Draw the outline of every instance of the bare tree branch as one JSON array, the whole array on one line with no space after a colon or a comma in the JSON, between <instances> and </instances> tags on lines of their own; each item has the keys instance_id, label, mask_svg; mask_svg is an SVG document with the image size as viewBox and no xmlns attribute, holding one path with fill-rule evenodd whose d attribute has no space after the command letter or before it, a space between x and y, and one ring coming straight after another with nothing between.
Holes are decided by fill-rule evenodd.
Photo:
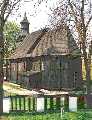
<instances>
[{"instance_id":1,"label":"bare tree branch","mask_svg":"<svg viewBox=\"0 0 92 120\"><path fill-rule=\"evenodd\" d=\"M1 16L4 16L6 10L8 5L9 5L9 0L4 0L2 5L1 8Z\"/></svg>"},{"instance_id":2,"label":"bare tree branch","mask_svg":"<svg viewBox=\"0 0 92 120\"><path fill-rule=\"evenodd\" d=\"M91 15L86 25L86 29L87 29L92 19L92 15Z\"/></svg>"},{"instance_id":3,"label":"bare tree branch","mask_svg":"<svg viewBox=\"0 0 92 120\"><path fill-rule=\"evenodd\" d=\"M4 20L6 23L7 19L14 8L21 0L17 0L11 7L8 12L8 13L5 18Z\"/></svg>"},{"instance_id":4,"label":"bare tree branch","mask_svg":"<svg viewBox=\"0 0 92 120\"><path fill-rule=\"evenodd\" d=\"M81 13L81 17L80 15L81 19L81 23L83 28L85 28L84 15L84 0L82 0Z\"/></svg>"},{"instance_id":5,"label":"bare tree branch","mask_svg":"<svg viewBox=\"0 0 92 120\"><path fill-rule=\"evenodd\" d=\"M70 1L71 0L68 0L69 5L71 9L73 15L75 19L76 24L78 21L78 20L76 16L76 14L74 10L73 6Z\"/></svg>"}]
</instances>

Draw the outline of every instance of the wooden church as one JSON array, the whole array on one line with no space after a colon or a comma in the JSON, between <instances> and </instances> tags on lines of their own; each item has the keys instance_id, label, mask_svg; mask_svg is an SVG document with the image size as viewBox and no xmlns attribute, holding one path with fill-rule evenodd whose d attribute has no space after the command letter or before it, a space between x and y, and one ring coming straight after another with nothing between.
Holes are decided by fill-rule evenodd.
<instances>
[{"instance_id":1,"label":"wooden church","mask_svg":"<svg viewBox=\"0 0 92 120\"><path fill-rule=\"evenodd\" d=\"M44 29L33 32L30 35L29 30L29 23L26 14L25 14L23 19L21 22L21 33L17 42L17 46L14 52L9 58L9 65L8 74L9 72L8 79L10 81L19 84L22 86L26 87L29 89L37 89L56 90L60 90L64 89L66 90L80 88L82 83L82 67L81 69L82 63L80 55L80 51L75 41L74 40L72 35L69 29L66 25L62 27L60 27L56 29L50 30L52 29Z\"/></svg>"}]
</instances>

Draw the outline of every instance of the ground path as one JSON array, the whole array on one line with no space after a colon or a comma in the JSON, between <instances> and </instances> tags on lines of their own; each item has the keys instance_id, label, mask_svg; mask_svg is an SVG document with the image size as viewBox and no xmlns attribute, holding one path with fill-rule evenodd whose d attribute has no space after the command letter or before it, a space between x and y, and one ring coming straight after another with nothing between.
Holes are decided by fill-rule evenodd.
<instances>
[{"instance_id":1,"label":"ground path","mask_svg":"<svg viewBox=\"0 0 92 120\"><path fill-rule=\"evenodd\" d=\"M29 90L19 87L21 86L13 83L8 82L4 82L3 87L4 91L8 92L9 93L13 93L14 95L14 93L18 95L31 95L29 96L36 95L41 95L41 94L53 96L54 95L62 95L69 94L69 92L61 91L50 91L42 89L38 91L36 90Z\"/></svg>"},{"instance_id":2,"label":"ground path","mask_svg":"<svg viewBox=\"0 0 92 120\"><path fill-rule=\"evenodd\" d=\"M18 95L33 95L37 94L36 95L40 93L34 90L30 90L32 91L25 89L21 88L20 85L19 85L12 83L8 82L4 82L3 87L4 91L5 91L9 93L13 93L14 95L14 93Z\"/></svg>"}]
</instances>

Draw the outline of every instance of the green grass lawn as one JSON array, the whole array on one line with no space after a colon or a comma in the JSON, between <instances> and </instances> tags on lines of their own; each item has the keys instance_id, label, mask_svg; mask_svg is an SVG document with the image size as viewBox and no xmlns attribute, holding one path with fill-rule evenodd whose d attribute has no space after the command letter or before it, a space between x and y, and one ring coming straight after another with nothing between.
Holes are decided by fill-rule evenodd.
<instances>
[{"instance_id":1,"label":"green grass lawn","mask_svg":"<svg viewBox=\"0 0 92 120\"><path fill-rule=\"evenodd\" d=\"M61 114L59 113L45 113L41 114L43 113L39 114L36 114L34 115L30 113L31 114L25 113L19 113L21 114L17 113L13 113L8 115L4 115L4 119L1 120L92 120L92 111L87 111L89 112L85 111L87 112L81 111L77 111L79 112L68 112L64 113L63 118L61 118Z\"/></svg>"}]
</instances>

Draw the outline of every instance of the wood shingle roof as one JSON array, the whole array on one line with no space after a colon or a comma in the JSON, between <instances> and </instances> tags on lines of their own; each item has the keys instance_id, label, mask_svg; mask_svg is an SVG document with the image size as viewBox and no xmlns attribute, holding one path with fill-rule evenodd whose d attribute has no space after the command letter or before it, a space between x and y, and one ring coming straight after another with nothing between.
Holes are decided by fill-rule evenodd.
<instances>
[{"instance_id":1,"label":"wood shingle roof","mask_svg":"<svg viewBox=\"0 0 92 120\"><path fill-rule=\"evenodd\" d=\"M52 30L48 30L48 31L44 29L45 30L40 30L27 35L25 38L16 49L14 53L11 55L9 59L14 59L26 57L34 57L44 55L49 55L47 54L54 55L65 55L70 54L74 51L78 50L78 47L70 31L67 27L62 28L64 29Z\"/></svg>"},{"instance_id":2,"label":"wood shingle roof","mask_svg":"<svg viewBox=\"0 0 92 120\"><path fill-rule=\"evenodd\" d=\"M26 57L29 50L33 45L36 41L38 37L42 34L42 31L40 30L35 32L34 32L30 34L27 34L27 35L22 42L20 42L14 52L9 58L10 59L14 59Z\"/></svg>"}]
</instances>

